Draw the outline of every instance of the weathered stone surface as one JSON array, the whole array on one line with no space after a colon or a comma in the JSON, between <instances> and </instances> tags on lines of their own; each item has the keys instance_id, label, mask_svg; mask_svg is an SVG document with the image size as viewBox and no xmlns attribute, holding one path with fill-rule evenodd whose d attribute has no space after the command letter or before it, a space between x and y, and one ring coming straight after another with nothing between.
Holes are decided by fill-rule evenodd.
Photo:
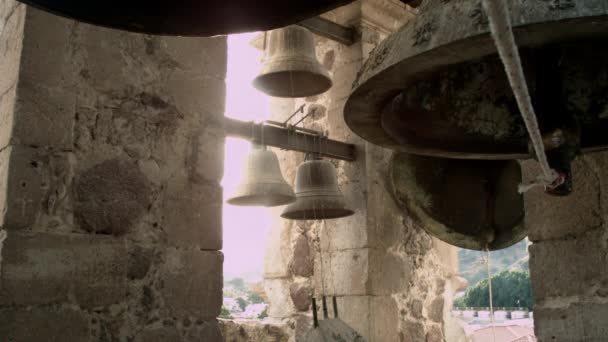
<instances>
[{"instance_id":1,"label":"weathered stone surface","mask_svg":"<svg viewBox=\"0 0 608 342\"><path fill-rule=\"evenodd\" d=\"M222 274L223 256L221 252L203 251L181 251L174 248L168 248L166 252L165 261L160 270L160 275L163 285L161 292L166 304L171 310L172 314L179 318L191 316L204 319L217 317L220 313L222 301L223 276Z\"/></svg>"},{"instance_id":2,"label":"weathered stone surface","mask_svg":"<svg viewBox=\"0 0 608 342\"><path fill-rule=\"evenodd\" d=\"M41 146L59 150L68 150L72 148L77 94L71 91L60 88L50 88L34 83L24 82L19 83L13 122L13 132L10 140L12 144L31 146Z\"/></svg>"},{"instance_id":3,"label":"weathered stone surface","mask_svg":"<svg viewBox=\"0 0 608 342\"><path fill-rule=\"evenodd\" d=\"M369 259L370 249L354 249L337 251L330 253L324 252L322 257L323 265L321 267L321 258L316 257L319 262L315 263L315 288L322 289L324 284L326 289L330 289L337 295L363 295L368 294L368 284L370 271L369 266ZM321 278L322 274L323 280Z\"/></svg>"},{"instance_id":4,"label":"weathered stone surface","mask_svg":"<svg viewBox=\"0 0 608 342\"><path fill-rule=\"evenodd\" d=\"M371 313L370 316L371 320L370 339L372 341L386 341L395 340L399 333L399 323L400 319L397 304L394 298L390 296L375 296L370 298L370 309ZM411 340L415 342L419 340Z\"/></svg>"},{"instance_id":5,"label":"weathered stone surface","mask_svg":"<svg viewBox=\"0 0 608 342\"><path fill-rule=\"evenodd\" d=\"M168 242L171 246L182 247L195 247L205 250L219 250L222 246L222 189L217 183L200 184L192 183L186 179L177 177L169 181L163 203L163 210L164 214L163 227L167 233Z\"/></svg>"},{"instance_id":6,"label":"weathered stone surface","mask_svg":"<svg viewBox=\"0 0 608 342\"><path fill-rule=\"evenodd\" d=\"M289 317L296 312L293 301L291 300L290 289L291 283L289 279L264 279L264 289L269 300L268 315L272 318L284 318Z\"/></svg>"},{"instance_id":7,"label":"weathered stone surface","mask_svg":"<svg viewBox=\"0 0 608 342\"><path fill-rule=\"evenodd\" d=\"M61 235L38 233L10 232L2 250L2 286L0 290L0 303L15 305L33 305L69 302L88 308L118 303L126 299L127 288L126 277L126 261L127 254L124 241L118 238L77 234Z\"/></svg>"},{"instance_id":8,"label":"weathered stone surface","mask_svg":"<svg viewBox=\"0 0 608 342\"><path fill-rule=\"evenodd\" d=\"M246 321L237 321L221 320L220 323L223 337L225 342L289 342L292 334L287 326L274 322Z\"/></svg>"},{"instance_id":9,"label":"weathered stone surface","mask_svg":"<svg viewBox=\"0 0 608 342\"><path fill-rule=\"evenodd\" d=\"M526 193L524 198L526 211L525 224L529 231L529 240L534 241L562 238L580 235L587 231L598 227L602 222L602 214L598 200L600 192L598 185L598 174L580 157L572 164L573 184L573 191L571 195L563 197L552 196L546 195L542 189L534 189ZM522 170L524 178L533 179L540 173L538 163L532 160L522 162Z\"/></svg>"},{"instance_id":10,"label":"weathered stone surface","mask_svg":"<svg viewBox=\"0 0 608 342\"><path fill-rule=\"evenodd\" d=\"M50 307L40 308L6 308L0 309L0 335L3 341L28 342L53 341L90 342L90 337L88 323L88 319L85 313L76 311L69 308L54 308Z\"/></svg>"},{"instance_id":11,"label":"weathered stone surface","mask_svg":"<svg viewBox=\"0 0 608 342\"><path fill-rule=\"evenodd\" d=\"M375 295L388 295L406 290L408 284L411 279L414 266L411 262L409 254L396 252L383 249L370 249L370 255L369 268L370 275L371 293Z\"/></svg>"},{"instance_id":12,"label":"weathered stone surface","mask_svg":"<svg viewBox=\"0 0 608 342\"><path fill-rule=\"evenodd\" d=\"M425 331L424 326L421 322L407 321L402 323L403 327L402 331L399 333L401 342L405 342L424 341L425 337Z\"/></svg>"},{"instance_id":13,"label":"weathered stone surface","mask_svg":"<svg viewBox=\"0 0 608 342\"><path fill-rule=\"evenodd\" d=\"M210 320L205 322L197 321L195 325L189 328L185 334L183 342L198 342L202 341L217 342L221 342L225 341L222 335L221 329L218 320Z\"/></svg>"},{"instance_id":14,"label":"weathered stone surface","mask_svg":"<svg viewBox=\"0 0 608 342\"><path fill-rule=\"evenodd\" d=\"M126 160L112 159L96 165L76 177L75 184L75 215L85 230L94 232L118 235L125 233L141 216L148 209L151 194L147 180L135 163Z\"/></svg>"},{"instance_id":15,"label":"weathered stone surface","mask_svg":"<svg viewBox=\"0 0 608 342\"><path fill-rule=\"evenodd\" d=\"M312 276L314 266L313 265L313 260L311 257L311 251L308 239L305 234L300 234L297 238L293 250L293 255L292 260L290 264L290 268L293 275L298 276L304 277L308 277Z\"/></svg>"},{"instance_id":16,"label":"weathered stone surface","mask_svg":"<svg viewBox=\"0 0 608 342\"><path fill-rule=\"evenodd\" d=\"M350 326L363 336L369 339L371 335L371 328L372 313L370 309L371 296L339 296L337 300L339 312L339 317Z\"/></svg>"},{"instance_id":17,"label":"weathered stone surface","mask_svg":"<svg viewBox=\"0 0 608 342\"><path fill-rule=\"evenodd\" d=\"M414 299L410 302L409 307L409 311L411 315L415 318L422 318L422 316L423 302L419 299Z\"/></svg>"},{"instance_id":18,"label":"weathered stone surface","mask_svg":"<svg viewBox=\"0 0 608 342\"><path fill-rule=\"evenodd\" d=\"M142 279L146 276L150 269L152 265L157 259L157 254L155 250L151 247L142 246L133 244L128 246L128 266L127 275L129 279L134 280L138 280Z\"/></svg>"},{"instance_id":19,"label":"weathered stone surface","mask_svg":"<svg viewBox=\"0 0 608 342\"><path fill-rule=\"evenodd\" d=\"M6 182L6 195L3 213L3 227L10 230L15 229L31 228L43 211L52 212L57 202L66 197L65 188L61 183L69 180L56 178L58 176L65 178L61 175L56 175L55 171L62 173L68 178L70 173L70 162L67 154L51 154L41 149L19 146L10 146L0 153L0 162Z\"/></svg>"},{"instance_id":20,"label":"weathered stone surface","mask_svg":"<svg viewBox=\"0 0 608 342\"><path fill-rule=\"evenodd\" d=\"M9 89L14 87L18 77L20 57L22 48L23 31L25 12L25 6L16 1L6 0L0 4L0 21L4 24L0 33L0 42L2 42L0 49L0 55L3 56L2 61L0 61L0 74L4 76L0 81L0 94L5 94Z\"/></svg>"},{"instance_id":21,"label":"weathered stone surface","mask_svg":"<svg viewBox=\"0 0 608 342\"><path fill-rule=\"evenodd\" d=\"M443 342L444 340L442 331L440 327L435 325L431 327L427 333L426 340L428 342Z\"/></svg>"},{"instance_id":22,"label":"weathered stone surface","mask_svg":"<svg viewBox=\"0 0 608 342\"><path fill-rule=\"evenodd\" d=\"M578 237L566 240L554 240L535 243L529 247L531 280L534 297L537 303L552 297L583 295L595 285L608 278L608 264L606 258L608 252L603 241L603 232L597 230Z\"/></svg>"},{"instance_id":23,"label":"weathered stone surface","mask_svg":"<svg viewBox=\"0 0 608 342\"><path fill-rule=\"evenodd\" d=\"M285 224L281 221L276 221L271 223L266 242L266 249L264 257L264 278L267 279L282 278L289 277L291 273L289 266L290 257L292 252L291 245L291 224ZM273 212L280 215L280 211L276 210Z\"/></svg>"},{"instance_id":24,"label":"weathered stone surface","mask_svg":"<svg viewBox=\"0 0 608 342\"><path fill-rule=\"evenodd\" d=\"M171 326L169 327L165 327L149 329L145 329L138 334L135 339L135 342L175 342L182 341L178 331L176 327Z\"/></svg>"},{"instance_id":25,"label":"weathered stone surface","mask_svg":"<svg viewBox=\"0 0 608 342\"><path fill-rule=\"evenodd\" d=\"M290 296L296 309L299 311L308 311L310 307L311 303L311 297L313 293L313 289L308 284L304 283L293 283L290 287Z\"/></svg>"},{"instance_id":26,"label":"weathered stone surface","mask_svg":"<svg viewBox=\"0 0 608 342\"><path fill-rule=\"evenodd\" d=\"M600 342L605 340L608 335L608 305L597 303L578 303L562 308L535 308L534 314L535 326L535 334L539 341L581 341Z\"/></svg>"},{"instance_id":27,"label":"weathered stone surface","mask_svg":"<svg viewBox=\"0 0 608 342\"><path fill-rule=\"evenodd\" d=\"M436 322L442 322L443 318L444 306L444 301L445 301L443 297L436 297L432 302L428 310L428 317L432 320Z\"/></svg>"}]
</instances>

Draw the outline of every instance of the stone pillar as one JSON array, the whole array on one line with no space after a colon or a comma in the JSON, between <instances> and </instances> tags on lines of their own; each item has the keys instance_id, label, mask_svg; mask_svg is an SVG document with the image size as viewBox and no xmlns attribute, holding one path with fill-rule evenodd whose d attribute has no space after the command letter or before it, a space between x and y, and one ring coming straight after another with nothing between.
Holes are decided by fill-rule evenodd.
<instances>
[{"instance_id":1,"label":"stone pillar","mask_svg":"<svg viewBox=\"0 0 608 342\"><path fill-rule=\"evenodd\" d=\"M525 195L526 217L526 224L529 230L529 239L534 243L529 247L531 280L535 302L534 309L534 319L536 335L540 341L605 341L608 335L608 228L606 224L608 217L608 153L602 152L578 157L573 166L574 192L568 197L552 197L537 189L532 190ZM524 175L529 179L535 178L540 172L535 161L527 161L523 163Z\"/></svg>"},{"instance_id":2,"label":"stone pillar","mask_svg":"<svg viewBox=\"0 0 608 342\"><path fill-rule=\"evenodd\" d=\"M0 112L3 124L0 139L2 234L9 235L3 243L0 288L0 336L10 341L222 341L217 319L222 301L222 248L221 225L222 192L219 182L223 172L223 131L221 126L225 94L226 38L178 38L149 36L91 26L55 16L29 7L25 19L23 46L17 87L17 68L25 7L8 0L0 0L0 18L11 17L2 31L0 49L9 48L0 61L1 86L11 96L17 95L14 111L4 96Z\"/></svg>"},{"instance_id":3,"label":"stone pillar","mask_svg":"<svg viewBox=\"0 0 608 342\"><path fill-rule=\"evenodd\" d=\"M297 222L284 221L270 239L276 243L267 246L268 253L277 256L267 263L265 279L271 303L270 316L295 320L296 337L310 327L310 313L306 294L313 290L318 294L337 295L341 318L371 342L396 341L440 341L444 339L443 322L451 303L451 288L445 281L457 273L455 249L431 238L398 207L391 196L387 178L388 163L392 152L365 142L349 130L343 119L343 109L358 71L373 48L389 34L414 17L416 11L398 1L384 0L362 0L325 14L331 21L358 28L361 39L350 47L317 36L317 58L329 69L334 85L327 93L303 99L273 101L274 119L283 120L303 103L311 114L303 123L304 127L323 131L328 130L331 138L356 144L358 161L352 163L334 160L341 188L351 206L356 212L354 216L337 220ZM303 156L293 152L281 153L281 165L288 181L293 181L296 168ZM314 259L314 272L309 272L306 266L312 255Z\"/></svg>"}]
</instances>

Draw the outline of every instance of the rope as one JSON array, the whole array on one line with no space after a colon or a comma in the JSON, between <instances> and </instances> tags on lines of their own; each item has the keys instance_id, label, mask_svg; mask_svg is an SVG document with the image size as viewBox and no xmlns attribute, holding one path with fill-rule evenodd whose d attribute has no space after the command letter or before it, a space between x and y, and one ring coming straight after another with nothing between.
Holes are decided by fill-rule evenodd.
<instances>
[{"instance_id":1,"label":"rope","mask_svg":"<svg viewBox=\"0 0 608 342\"><path fill-rule=\"evenodd\" d=\"M490 252L488 247L487 245L484 251L485 253L485 260L487 271L488 278L489 294L490 317L493 336L493 341L496 342L495 321L494 317L493 300L492 285L490 265Z\"/></svg>"},{"instance_id":2,"label":"rope","mask_svg":"<svg viewBox=\"0 0 608 342\"><path fill-rule=\"evenodd\" d=\"M565 179L549 166L536 115L531 100L524 74L519 53L511 27L509 12L504 0L482 0L483 7L489 19L489 23L493 38L502 61L510 84L514 94L520 111L528 132L536 155L541 168L542 173L533 183L520 185L518 191L522 193L527 191L534 187L539 186L554 188L562 184Z\"/></svg>"}]
</instances>

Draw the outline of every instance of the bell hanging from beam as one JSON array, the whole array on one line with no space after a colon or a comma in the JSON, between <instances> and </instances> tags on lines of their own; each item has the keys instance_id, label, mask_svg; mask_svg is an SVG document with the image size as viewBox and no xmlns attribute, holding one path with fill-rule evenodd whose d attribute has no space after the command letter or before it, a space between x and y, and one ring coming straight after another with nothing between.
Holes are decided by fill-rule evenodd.
<instances>
[{"instance_id":1,"label":"bell hanging from beam","mask_svg":"<svg viewBox=\"0 0 608 342\"><path fill-rule=\"evenodd\" d=\"M313 156L298 166L295 185L296 201L286 207L281 215L282 218L296 220L316 220L340 218L353 215L353 211L347 207L345 199L338 186L335 168L331 162L324 160L317 156Z\"/></svg>"},{"instance_id":2,"label":"bell hanging from beam","mask_svg":"<svg viewBox=\"0 0 608 342\"><path fill-rule=\"evenodd\" d=\"M284 205L295 201L296 198L291 187L285 180L281 172L277 156L273 151L267 150L265 146L254 144L245 164L243 172L243 178L237 188L235 193L227 200L228 204L239 206L256 206L271 207Z\"/></svg>"},{"instance_id":3,"label":"bell hanging from beam","mask_svg":"<svg viewBox=\"0 0 608 342\"><path fill-rule=\"evenodd\" d=\"M326 69L317 61L313 34L308 29L293 25L274 30L270 32L262 69L260 73L253 82L254 87L268 95L276 97L299 98L321 94L331 88L332 82Z\"/></svg>"},{"instance_id":4,"label":"bell hanging from beam","mask_svg":"<svg viewBox=\"0 0 608 342\"><path fill-rule=\"evenodd\" d=\"M508 247L524 239L528 233L524 224L524 208L523 197L518 191L518 186L521 182L521 168L516 160L465 160L422 156L405 153L394 153L389 168L389 177L394 198L399 206L425 230L431 235L447 243L463 248L477 250L496 250Z\"/></svg>"}]
</instances>

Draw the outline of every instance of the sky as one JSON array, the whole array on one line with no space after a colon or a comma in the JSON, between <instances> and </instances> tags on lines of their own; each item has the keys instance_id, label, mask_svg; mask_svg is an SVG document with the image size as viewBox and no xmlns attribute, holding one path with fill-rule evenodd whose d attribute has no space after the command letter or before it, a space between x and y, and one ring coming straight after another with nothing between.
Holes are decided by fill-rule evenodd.
<instances>
[{"instance_id":1,"label":"sky","mask_svg":"<svg viewBox=\"0 0 608 342\"><path fill-rule=\"evenodd\" d=\"M258 207L241 207L229 205L225 201L233 192L240 179L244 162L250 147L249 142L239 139L227 138L225 148L224 177L222 183L224 188L223 227L224 233L223 250L225 259L224 264L224 275L227 280L235 276L242 276L251 280L261 279L266 239L270 225L271 218L269 209ZM246 34L230 35L228 39L227 95L225 116L246 121L263 121L269 117L269 97L252 87L252 82L261 67L262 52L249 45L250 41L259 33L244 33Z\"/></svg>"}]
</instances>

